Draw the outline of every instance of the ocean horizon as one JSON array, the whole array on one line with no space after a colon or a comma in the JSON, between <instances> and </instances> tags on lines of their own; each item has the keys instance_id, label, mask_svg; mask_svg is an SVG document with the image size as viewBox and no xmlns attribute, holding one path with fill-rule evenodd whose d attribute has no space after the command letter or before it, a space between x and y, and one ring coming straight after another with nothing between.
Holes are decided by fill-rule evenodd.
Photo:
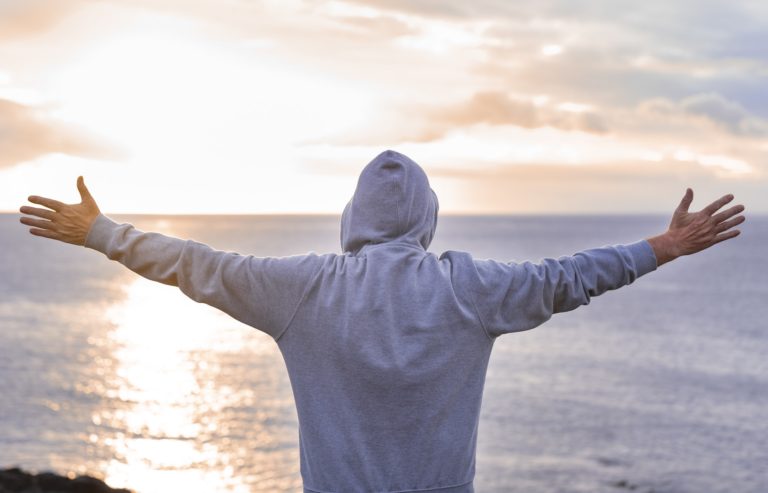
<instances>
[{"instance_id":1,"label":"ocean horizon","mask_svg":"<svg viewBox=\"0 0 768 493\"><path fill-rule=\"evenodd\" d=\"M138 492L300 492L298 429L290 385L278 348L268 336L213 309L187 299L178 289L149 282L95 251L31 236L13 212L0 216L0 466L90 474ZM534 330L503 336L496 341L488 370L480 422L475 487L479 493L546 492L765 493L768 489L768 266L768 215L748 214L739 238L663 266L628 286L593 299L589 305L557 316ZM670 215L656 214L441 215L431 253L462 249L482 258L516 262L568 255L591 247L632 242L664 232ZM109 214L116 222L132 222L137 228L203 242L218 249L263 256L340 252L338 215L185 215Z\"/></svg>"}]
</instances>

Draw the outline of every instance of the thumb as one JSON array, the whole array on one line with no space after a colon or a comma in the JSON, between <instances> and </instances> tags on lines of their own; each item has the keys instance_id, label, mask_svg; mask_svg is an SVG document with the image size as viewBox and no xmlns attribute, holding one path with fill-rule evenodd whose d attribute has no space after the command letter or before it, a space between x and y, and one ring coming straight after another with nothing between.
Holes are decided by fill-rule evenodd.
<instances>
[{"instance_id":1,"label":"thumb","mask_svg":"<svg viewBox=\"0 0 768 493\"><path fill-rule=\"evenodd\" d=\"M693 199L693 191L691 188L687 188L685 194L677 208L677 211L682 212L688 212L688 211Z\"/></svg>"},{"instance_id":2,"label":"thumb","mask_svg":"<svg viewBox=\"0 0 768 493\"><path fill-rule=\"evenodd\" d=\"M88 202L95 202L95 201L86 186L83 177L79 176L77 180L77 187L81 197L81 200L83 203Z\"/></svg>"}]
</instances>

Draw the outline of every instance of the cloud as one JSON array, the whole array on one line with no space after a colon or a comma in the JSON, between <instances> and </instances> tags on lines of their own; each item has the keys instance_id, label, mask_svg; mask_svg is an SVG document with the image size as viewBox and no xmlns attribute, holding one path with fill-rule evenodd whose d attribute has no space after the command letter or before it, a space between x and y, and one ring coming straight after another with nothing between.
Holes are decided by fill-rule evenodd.
<instances>
[{"instance_id":1,"label":"cloud","mask_svg":"<svg viewBox=\"0 0 768 493\"><path fill-rule=\"evenodd\" d=\"M768 43L768 12L760 2L658 2L629 5L625 2L546 0L534 3L506 2L496 0L424 2L409 2L405 0L353 0L355 4L378 9L390 15L420 16L424 21L435 20L463 24L481 20L488 23L484 44L478 52L484 53L483 61L478 64L478 75L491 77L517 93L546 93L563 100L591 100L602 104L632 106L643 100L659 96L676 99L692 93L717 92L752 109L753 113L768 116L768 100L762 96L768 80L768 51L760 48ZM542 45L555 44L563 46L562 56L545 59L538 56Z\"/></svg>"},{"instance_id":2,"label":"cloud","mask_svg":"<svg viewBox=\"0 0 768 493\"><path fill-rule=\"evenodd\" d=\"M617 26L617 31L643 35L648 40L657 40L658 46L668 49L669 53L692 47L718 53L731 53L734 48L741 54L745 48L758 52L762 44L742 41L756 41L765 38L765 28L768 23L768 9L763 2L731 1L720 1L702 2L694 0L671 2L654 1L641 3L625 1L605 2L601 0L587 0L576 2L569 0L542 0L535 2L513 2L502 0L477 0L470 2L463 0L427 0L415 2L410 0L347 0L343 3L358 5L398 14L418 15L426 18L449 19L493 19L505 24L512 22L534 25L550 22L558 24L566 30L585 25L591 28L598 24ZM761 58L766 56L765 50L761 50ZM598 44L602 44L603 39L598 39ZM734 26L730 30L724 26Z\"/></svg>"},{"instance_id":3,"label":"cloud","mask_svg":"<svg viewBox=\"0 0 768 493\"><path fill-rule=\"evenodd\" d=\"M737 102L731 101L716 93L701 93L684 98L678 102L674 102L667 99L657 98L647 101L640 105L640 111L665 117L688 116L702 118L706 120L736 136L753 137L763 137L768 136L768 121L751 115L749 111Z\"/></svg>"},{"instance_id":4,"label":"cloud","mask_svg":"<svg viewBox=\"0 0 768 493\"><path fill-rule=\"evenodd\" d=\"M389 75L380 67L389 66L403 78L408 74L398 69L411 54L394 46L405 37L418 37L419 30L433 21L460 29L478 23L483 24L479 45L460 50L449 46L459 71L474 70L479 79L496 79L492 87L507 87L519 94L547 93L560 100L589 100L602 105L633 105L652 97L680 98L695 92L718 92L749 107L763 105L755 113L768 115L768 102L762 95L768 76L765 66L768 51L759 49L768 41L768 15L759 2L652 2L628 5L622 2L547 0L530 4L492 0L468 2L461 0L350 0L335 2L229 2L225 10L217 2L173 0L108 0L113 4L195 18L232 37L270 40L272 48L295 63L352 74L356 69L367 75L353 74L357 78L385 79ZM0 34L5 30L28 30L43 29L89 1L0 0ZM563 55L546 60L537 56L542 44L563 45ZM459 61L468 51L478 56L478 63L471 69ZM438 57L420 60L426 70L440 63ZM653 61L644 65L634 63L638 60ZM739 29L723 29L724 24Z\"/></svg>"},{"instance_id":5,"label":"cloud","mask_svg":"<svg viewBox=\"0 0 768 493\"><path fill-rule=\"evenodd\" d=\"M712 93L693 95L681 101L680 106L683 110L690 114L703 116L720 125L736 135L755 136L768 136L768 122L750 115L748 111L738 103L726 99L718 94Z\"/></svg>"},{"instance_id":6,"label":"cloud","mask_svg":"<svg viewBox=\"0 0 768 493\"><path fill-rule=\"evenodd\" d=\"M573 130L599 134L607 132L608 128L600 115L591 110L579 108L575 105L564 105L556 107L546 104L537 105L532 100L512 97L502 92L486 91L476 93L469 101L456 107L436 109L428 113L428 118L434 125L445 125L447 130L455 126L463 126L481 123L492 125L512 125L529 129L547 126L563 130Z\"/></svg>"},{"instance_id":7,"label":"cloud","mask_svg":"<svg viewBox=\"0 0 768 493\"><path fill-rule=\"evenodd\" d=\"M0 4L0 39L14 38L45 31L56 25L59 21L78 8L85 2L81 0L53 1L47 0L2 0Z\"/></svg>"},{"instance_id":8,"label":"cloud","mask_svg":"<svg viewBox=\"0 0 768 493\"><path fill-rule=\"evenodd\" d=\"M547 127L565 131L577 131L600 135L607 133L609 128L601 115L585 106L569 103L555 105L546 103L536 104L533 100L515 97L497 91L482 91L476 93L468 100L452 104L404 104L383 109L370 124L341 135L320 140L309 139L302 143L311 145L330 143L337 145L382 145L407 142L425 143L439 140L452 131L478 124L485 124L492 127L507 125L527 129Z\"/></svg>"},{"instance_id":9,"label":"cloud","mask_svg":"<svg viewBox=\"0 0 768 493\"><path fill-rule=\"evenodd\" d=\"M401 12L439 18L448 17L456 17L463 18L472 16L485 11L487 2L467 2L461 1L427 0L416 1L408 0L353 0L348 3L361 5L394 12Z\"/></svg>"},{"instance_id":10,"label":"cloud","mask_svg":"<svg viewBox=\"0 0 768 493\"><path fill-rule=\"evenodd\" d=\"M402 21L390 16L386 16L368 17L356 15L345 15L334 18L341 26L361 38L374 39L372 38L391 39L416 33L416 29Z\"/></svg>"},{"instance_id":11,"label":"cloud","mask_svg":"<svg viewBox=\"0 0 768 493\"><path fill-rule=\"evenodd\" d=\"M78 131L47 118L41 110L0 98L0 169L28 161L49 153L62 153L79 156L112 158L118 155L116 150L81 131Z\"/></svg>"}]
</instances>

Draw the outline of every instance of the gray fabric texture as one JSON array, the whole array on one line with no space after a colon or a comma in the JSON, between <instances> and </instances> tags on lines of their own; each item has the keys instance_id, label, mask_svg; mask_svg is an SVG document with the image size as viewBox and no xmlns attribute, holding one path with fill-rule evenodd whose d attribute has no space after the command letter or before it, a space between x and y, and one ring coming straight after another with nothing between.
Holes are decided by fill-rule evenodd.
<instances>
[{"instance_id":1,"label":"gray fabric texture","mask_svg":"<svg viewBox=\"0 0 768 493\"><path fill-rule=\"evenodd\" d=\"M406 155L385 150L363 168L354 195L342 214L341 231L342 254L306 255L266 258L215 250L203 244L136 229L100 214L91 228L85 244L148 279L179 287L191 299L211 305L275 338L287 367L298 413L301 469L305 492L472 492L480 407L487 366L495 338L504 334L532 329L556 314L588 304L593 296L627 285L657 267L653 250L645 239L626 245L602 246L555 259L518 263L474 259L468 252L448 251L439 256L427 251L437 226L438 201L423 170Z\"/></svg>"}]
</instances>

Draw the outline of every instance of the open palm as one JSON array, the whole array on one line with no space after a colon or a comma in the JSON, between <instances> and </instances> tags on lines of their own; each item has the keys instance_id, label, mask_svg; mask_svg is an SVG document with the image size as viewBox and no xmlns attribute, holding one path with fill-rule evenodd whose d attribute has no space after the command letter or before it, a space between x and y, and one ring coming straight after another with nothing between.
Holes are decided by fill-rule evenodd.
<instances>
[{"instance_id":1,"label":"open palm","mask_svg":"<svg viewBox=\"0 0 768 493\"><path fill-rule=\"evenodd\" d=\"M717 211L734 199L733 195L725 195L698 212L688 212L693 199L693 191L689 188L674 213L667 233L673 238L677 256L693 254L720 242L738 236L740 231L731 228L743 222L745 217L736 215L744 211L744 205L737 205L718 213Z\"/></svg>"},{"instance_id":2,"label":"open palm","mask_svg":"<svg viewBox=\"0 0 768 493\"><path fill-rule=\"evenodd\" d=\"M100 213L98 205L86 187L82 176L77 178L77 187L81 197L81 202L77 204L66 204L53 199L31 195L28 200L33 203L46 207L46 209L27 206L21 206L20 212L36 217L21 217L20 222L31 227L29 232L34 235L44 237L82 246L85 242L88 233L93 222Z\"/></svg>"}]
</instances>

